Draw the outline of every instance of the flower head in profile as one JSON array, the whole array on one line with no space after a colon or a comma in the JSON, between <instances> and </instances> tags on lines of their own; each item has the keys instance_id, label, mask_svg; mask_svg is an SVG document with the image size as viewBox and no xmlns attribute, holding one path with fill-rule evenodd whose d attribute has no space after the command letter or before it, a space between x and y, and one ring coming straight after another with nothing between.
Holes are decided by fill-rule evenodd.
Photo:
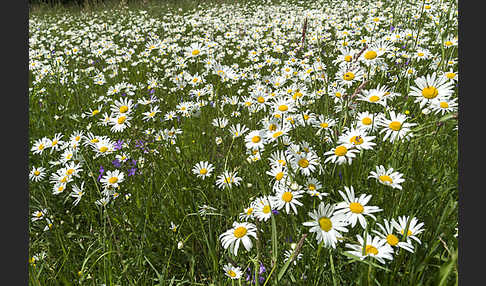
<instances>
[{"instance_id":1,"label":"flower head in profile","mask_svg":"<svg viewBox=\"0 0 486 286\"><path fill-rule=\"evenodd\" d=\"M347 252L358 257L362 260L368 257L372 257L379 261L380 263L385 264L385 260L393 260L393 250L391 246L387 242L379 236L372 236L368 234L366 236L366 241L358 234L357 236L358 244L351 244L347 243L345 246L351 250Z\"/></svg>"},{"instance_id":2,"label":"flower head in profile","mask_svg":"<svg viewBox=\"0 0 486 286\"><path fill-rule=\"evenodd\" d=\"M393 168L389 168L387 171L384 166L380 165L376 167L376 173L375 171L371 171L369 176L367 177L370 178L374 178L380 183L387 186L401 190L402 188L400 184L404 182L406 180L402 179L403 174L396 172Z\"/></svg>"}]
</instances>

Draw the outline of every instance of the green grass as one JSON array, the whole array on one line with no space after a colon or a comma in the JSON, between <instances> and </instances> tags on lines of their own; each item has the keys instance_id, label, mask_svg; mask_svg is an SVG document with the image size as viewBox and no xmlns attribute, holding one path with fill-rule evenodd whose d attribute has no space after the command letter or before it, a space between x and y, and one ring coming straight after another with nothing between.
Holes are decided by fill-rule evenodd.
<instances>
[{"instance_id":1,"label":"green grass","mask_svg":"<svg viewBox=\"0 0 486 286\"><path fill-rule=\"evenodd\" d=\"M329 116L337 120L327 141L310 126L300 126L288 132L294 143L307 142L315 150L323 167L322 173L312 172L329 195L321 201L339 204L344 186L353 186L357 195L366 194L373 195L368 205L380 207L383 211L376 213L377 221L366 216L368 234L386 219L402 216L415 217L425 225L413 253L397 249L392 260L383 265L375 259L358 260L347 252L346 243L357 243L356 235L365 232L358 224L347 232L334 250L317 243L315 237L303 223L312 220L307 213L317 208L319 199L303 194L297 215L286 214L284 209L267 221L248 220L258 227L257 239L248 253L241 244L237 257L224 249L219 238L256 197L273 194L268 157L275 151L287 149L282 140L266 145L259 161L248 163L244 137L232 139L228 129L234 123L244 124L250 131L262 128L261 121L267 114L261 110L252 114L242 105L221 105L225 96L246 97L254 80L248 79L232 84L223 83L213 71L203 76L206 82L198 88L212 83L213 94L202 98L215 104L201 107L199 116L181 117L172 121L144 121L142 113L149 111L149 106L138 104L132 113L131 126L119 133L110 132L110 127L97 125L104 111L109 113L114 100L124 98L119 94L107 96L108 88L123 81L136 86L134 94L126 97L136 101L150 97L147 81L155 76L159 81L153 95L159 99L158 119L184 101L195 101L189 96L190 84L183 89L176 89L172 77L183 71L201 76L205 69L203 61L188 61L186 68L175 67L173 50L158 56L154 50L149 58L142 56L147 36L156 34L160 39L182 37L174 43L185 48L209 31L212 39L226 44L217 47L218 53L230 50L243 53L235 59L227 54L217 61L225 65L250 66L247 52L260 47L271 47L271 40L258 39L238 44L252 28L265 25L271 20L296 17L295 24L281 35L268 31L261 34L270 39L288 37L287 42L299 42L305 16L297 7L322 11L340 11L339 1L324 1L318 4L300 1L271 1L259 7L256 1L235 2L227 0L208 3L187 1L132 3L122 9L116 1L88 7L56 7L36 6L31 8L29 35L39 41L30 45L30 51L47 51L34 60L53 67L56 54L50 60L46 55L55 49L66 60L62 65L67 72L55 70L38 82L39 72L31 70L29 88L29 145L39 139L61 133L65 142L77 130L129 143L120 151L94 158L94 151L88 146L79 145L76 158L84 169L62 194L53 195L50 176L64 165L50 165L63 151L29 154L29 168L45 166L47 175L39 182L30 181L30 213L43 209L49 211L44 219L29 222L29 258L45 253L45 257L30 262L28 285L246 285L247 266L255 273L261 261L265 268L263 285L399 285L457 285L457 211L458 191L456 111L445 115L431 113L423 114L418 104L408 96L415 78L452 69L457 72L457 64L446 66L448 59L457 59L457 47L443 48L448 35L457 35L457 21L446 18L447 9L434 11L444 29L439 36L431 20L423 16L415 25L410 19L414 14L423 13L422 1L403 1L403 7L386 0L378 14L390 15L394 26L417 33L419 29L429 39L415 43L413 38L396 43L396 47L407 46L401 51L413 53L413 46L426 47L442 64L434 68L432 60L410 61L418 74L410 79L401 76L407 67L387 58L388 71L380 71L371 77L364 89L386 86L398 94L387 109L379 105L358 101L357 110L373 113L408 112L407 122L417 123L410 141L384 142L382 133L374 132L376 147L359 153L350 165L324 164L326 152L337 146L337 133L350 126L356 115L349 107L338 112L329 88L339 67L332 62L339 54L338 30L330 19L320 21L331 26L317 32L317 19L310 19L306 43L312 43L312 35L328 32L329 36L302 51L313 51L312 62L319 57L325 66L326 81L296 81L311 94L323 90L311 103L297 109L297 117L305 112ZM97 58L84 46L77 56L65 55L65 48L82 47L84 39L89 45L108 38L120 48L133 49L132 59L117 63L120 72L114 76L106 59ZM107 171L117 169L125 173L125 179L120 185L119 196L104 207L94 203L102 197L103 188L98 179L100 165ZM402 190L387 187L367 177L379 164L403 174ZM215 185L216 175L236 169L243 180L240 186L222 190ZM217 30L210 24L193 25L175 15L185 15L197 22L206 15L205 11L221 4L223 8L209 12L210 17L220 17L223 29ZM261 12L267 17L262 23L233 22L229 15L245 10L248 15ZM191 170L198 161L208 161L216 167L212 175L204 180L196 177ZM156 133L173 127L182 130L173 143L144 132L153 129ZM369 18L368 3L354 1L353 7L362 7L363 11L341 15L343 24L362 21L351 17L359 13ZM240 280L231 281L224 273L223 266L232 262L245 272ZM297 251L303 256L296 264L284 261L284 252L300 241ZM85 183L85 193L77 206L73 205L74 198L70 197L71 186ZM95 72L84 72L90 66L105 74L106 84L96 85L93 79ZM117 168L111 163L123 150L131 159ZM223 130L212 125L212 119L225 116L230 122ZM232 42L223 39L226 29L244 33ZM276 73L270 66L257 71L260 80ZM293 172L288 173L301 185L305 185L306 176ZM270 50L262 53L285 61L289 57ZM203 216L198 212L203 205L214 207L215 211ZM137 174L127 177L132 159L136 160ZM100 105L104 106L98 115L81 117ZM449 11L457 11L457 2L445 1ZM116 56L116 48L107 48L107 58ZM137 139L146 141L146 153L138 146ZM82 29L93 30L94 38L86 37ZM364 30L362 36L378 37L377 33ZM141 36L140 41L132 34L119 34L129 30ZM46 218L52 220L52 227L45 230ZM359 83L347 89L347 95L354 92ZM353 46L359 51L363 46L357 41ZM392 75L399 76L396 83L389 81ZM222 138L223 144L214 144L217 136ZM230 114L238 110L242 115L235 117ZM380 30L389 31L389 26L384 24ZM170 229L172 222L178 226L175 231ZM272 5L284 10L268 9Z\"/></svg>"}]
</instances>

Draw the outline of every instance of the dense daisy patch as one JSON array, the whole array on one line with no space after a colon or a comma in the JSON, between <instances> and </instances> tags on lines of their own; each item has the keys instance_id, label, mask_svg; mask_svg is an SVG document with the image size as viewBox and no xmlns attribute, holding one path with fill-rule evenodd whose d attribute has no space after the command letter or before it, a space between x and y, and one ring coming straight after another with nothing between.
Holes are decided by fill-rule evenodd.
<instances>
[{"instance_id":1,"label":"dense daisy patch","mask_svg":"<svg viewBox=\"0 0 486 286\"><path fill-rule=\"evenodd\" d=\"M55 14L30 13L29 20L29 104L30 282L45 285L63 280L82 285L166 285L178 282L199 285L286 285L290 283L329 285L397 285L397 280L416 285L452 282L457 278L457 135L458 129L457 2L428 0L397 4L393 1L329 1L249 1L242 3L201 4L184 7L167 4Z\"/></svg>"}]
</instances>

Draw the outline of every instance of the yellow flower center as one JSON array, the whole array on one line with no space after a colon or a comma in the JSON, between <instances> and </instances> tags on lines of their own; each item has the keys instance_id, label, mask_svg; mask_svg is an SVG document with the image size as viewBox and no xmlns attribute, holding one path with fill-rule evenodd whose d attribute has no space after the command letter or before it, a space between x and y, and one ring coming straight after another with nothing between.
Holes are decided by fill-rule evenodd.
<instances>
[{"instance_id":1,"label":"yellow flower center","mask_svg":"<svg viewBox=\"0 0 486 286\"><path fill-rule=\"evenodd\" d=\"M115 184L118 180L118 178L116 177L112 177L109 179L109 183L111 184Z\"/></svg>"},{"instance_id":2,"label":"yellow flower center","mask_svg":"<svg viewBox=\"0 0 486 286\"><path fill-rule=\"evenodd\" d=\"M264 103L265 101L264 97L260 96L257 98L257 101L260 103Z\"/></svg>"},{"instance_id":3,"label":"yellow flower center","mask_svg":"<svg viewBox=\"0 0 486 286\"><path fill-rule=\"evenodd\" d=\"M99 139L95 138L89 141L92 143L98 143L99 141Z\"/></svg>"},{"instance_id":4,"label":"yellow flower center","mask_svg":"<svg viewBox=\"0 0 486 286\"><path fill-rule=\"evenodd\" d=\"M354 73L350 72L348 72L344 74L343 77L344 80L349 81L353 80L355 76Z\"/></svg>"},{"instance_id":5,"label":"yellow flower center","mask_svg":"<svg viewBox=\"0 0 486 286\"><path fill-rule=\"evenodd\" d=\"M208 170L205 168L201 168L203 169L200 169L199 173L203 175L207 174Z\"/></svg>"},{"instance_id":6,"label":"yellow flower center","mask_svg":"<svg viewBox=\"0 0 486 286\"><path fill-rule=\"evenodd\" d=\"M268 129L271 131L275 131L277 128L278 127L274 124L270 124Z\"/></svg>"},{"instance_id":7,"label":"yellow flower center","mask_svg":"<svg viewBox=\"0 0 486 286\"><path fill-rule=\"evenodd\" d=\"M297 97L298 98L302 97L303 94L299 91L297 91L293 96L294 101Z\"/></svg>"},{"instance_id":8,"label":"yellow flower center","mask_svg":"<svg viewBox=\"0 0 486 286\"><path fill-rule=\"evenodd\" d=\"M120 107L119 110L120 113L124 113L128 111L128 106L124 105Z\"/></svg>"},{"instance_id":9,"label":"yellow flower center","mask_svg":"<svg viewBox=\"0 0 486 286\"><path fill-rule=\"evenodd\" d=\"M43 212L38 212L36 215L37 218L41 217L43 214Z\"/></svg>"},{"instance_id":10,"label":"yellow flower center","mask_svg":"<svg viewBox=\"0 0 486 286\"><path fill-rule=\"evenodd\" d=\"M253 211L254 209L253 208L249 208L247 211L247 215L250 215Z\"/></svg>"},{"instance_id":11,"label":"yellow flower center","mask_svg":"<svg viewBox=\"0 0 486 286\"><path fill-rule=\"evenodd\" d=\"M67 175L72 175L73 174L75 170L71 168L72 169L68 169L66 172Z\"/></svg>"},{"instance_id":12,"label":"yellow flower center","mask_svg":"<svg viewBox=\"0 0 486 286\"><path fill-rule=\"evenodd\" d=\"M261 141L261 137L259 136L255 136L252 138L252 142L255 143L257 143Z\"/></svg>"},{"instance_id":13,"label":"yellow flower center","mask_svg":"<svg viewBox=\"0 0 486 286\"><path fill-rule=\"evenodd\" d=\"M117 119L118 124L123 124L125 122L126 118L126 116L121 116L123 117L118 118L118 121Z\"/></svg>"},{"instance_id":14,"label":"yellow flower center","mask_svg":"<svg viewBox=\"0 0 486 286\"><path fill-rule=\"evenodd\" d=\"M282 196L282 199L286 202L290 202L292 200L293 196L294 195L290 192L284 192Z\"/></svg>"},{"instance_id":15,"label":"yellow flower center","mask_svg":"<svg viewBox=\"0 0 486 286\"><path fill-rule=\"evenodd\" d=\"M394 121L389 124L389 128L395 131L399 131L401 128L401 123L397 121Z\"/></svg>"},{"instance_id":16,"label":"yellow flower center","mask_svg":"<svg viewBox=\"0 0 486 286\"><path fill-rule=\"evenodd\" d=\"M276 138L282 135L284 133L281 131L279 131L275 133L271 136L274 138Z\"/></svg>"},{"instance_id":17,"label":"yellow flower center","mask_svg":"<svg viewBox=\"0 0 486 286\"><path fill-rule=\"evenodd\" d=\"M105 146L101 146L103 147L100 147L99 151L102 153L106 152L108 149L109 148Z\"/></svg>"},{"instance_id":18,"label":"yellow flower center","mask_svg":"<svg viewBox=\"0 0 486 286\"><path fill-rule=\"evenodd\" d=\"M97 109L93 111L92 110L92 114L93 116L99 113L100 111Z\"/></svg>"},{"instance_id":19,"label":"yellow flower center","mask_svg":"<svg viewBox=\"0 0 486 286\"><path fill-rule=\"evenodd\" d=\"M54 140L53 142L52 140L51 146L53 146L57 145L58 141L59 140Z\"/></svg>"},{"instance_id":20,"label":"yellow flower center","mask_svg":"<svg viewBox=\"0 0 486 286\"><path fill-rule=\"evenodd\" d=\"M234 271L230 270L227 272L229 276L234 277L236 276L236 273Z\"/></svg>"},{"instance_id":21,"label":"yellow flower center","mask_svg":"<svg viewBox=\"0 0 486 286\"><path fill-rule=\"evenodd\" d=\"M428 99L432 99L436 97L438 94L438 89L432 86L428 86L430 87L425 87L422 91L422 96Z\"/></svg>"},{"instance_id":22,"label":"yellow flower center","mask_svg":"<svg viewBox=\"0 0 486 286\"><path fill-rule=\"evenodd\" d=\"M344 146L338 146L337 148L336 146L335 152L334 150L335 155L340 156L344 156L347 152L347 148Z\"/></svg>"},{"instance_id":23,"label":"yellow flower center","mask_svg":"<svg viewBox=\"0 0 486 286\"><path fill-rule=\"evenodd\" d=\"M440 107L443 108L448 108L449 106L450 105L446 102L440 102Z\"/></svg>"},{"instance_id":24,"label":"yellow flower center","mask_svg":"<svg viewBox=\"0 0 486 286\"><path fill-rule=\"evenodd\" d=\"M309 161L307 159L303 158L298 161L298 165L302 168L307 168L309 165Z\"/></svg>"},{"instance_id":25,"label":"yellow flower center","mask_svg":"<svg viewBox=\"0 0 486 286\"><path fill-rule=\"evenodd\" d=\"M346 55L344 58L344 59L346 62L350 62L352 60L352 56L350 55Z\"/></svg>"},{"instance_id":26,"label":"yellow flower center","mask_svg":"<svg viewBox=\"0 0 486 286\"><path fill-rule=\"evenodd\" d=\"M386 175L381 175L383 176L379 176L379 180L384 183L391 183L389 184L393 183L393 181L391 177Z\"/></svg>"},{"instance_id":27,"label":"yellow flower center","mask_svg":"<svg viewBox=\"0 0 486 286\"><path fill-rule=\"evenodd\" d=\"M276 180L281 180L283 178L284 174L283 172L280 172L276 174L275 177Z\"/></svg>"},{"instance_id":28,"label":"yellow flower center","mask_svg":"<svg viewBox=\"0 0 486 286\"><path fill-rule=\"evenodd\" d=\"M330 125L328 123L322 122L324 123L320 123L320 127L322 128L326 128Z\"/></svg>"},{"instance_id":29,"label":"yellow flower center","mask_svg":"<svg viewBox=\"0 0 486 286\"><path fill-rule=\"evenodd\" d=\"M369 100L371 102L376 102L381 98L375 95L374 95L370 97Z\"/></svg>"},{"instance_id":30,"label":"yellow flower center","mask_svg":"<svg viewBox=\"0 0 486 286\"><path fill-rule=\"evenodd\" d=\"M271 210L270 206L269 205L265 205L262 210L262 212L266 214L270 212Z\"/></svg>"},{"instance_id":31,"label":"yellow flower center","mask_svg":"<svg viewBox=\"0 0 486 286\"><path fill-rule=\"evenodd\" d=\"M44 149L44 145L42 143L38 146L38 150L43 150Z\"/></svg>"},{"instance_id":32,"label":"yellow flower center","mask_svg":"<svg viewBox=\"0 0 486 286\"><path fill-rule=\"evenodd\" d=\"M355 202L351 202L353 203L350 203L349 207L351 211L352 212L358 214L362 213L364 211L364 207L359 203Z\"/></svg>"},{"instance_id":33,"label":"yellow flower center","mask_svg":"<svg viewBox=\"0 0 486 286\"><path fill-rule=\"evenodd\" d=\"M426 5L425 4L424 9L429 10L427 9L431 9L431 6L430 5Z\"/></svg>"},{"instance_id":34,"label":"yellow flower center","mask_svg":"<svg viewBox=\"0 0 486 286\"><path fill-rule=\"evenodd\" d=\"M358 145L361 145L364 141L362 137L360 136L354 136L350 139L350 143Z\"/></svg>"},{"instance_id":35,"label":"yellow flower center","mask_svg":"<svg viewBox=\"0 0 486 286\"><path fill-rule=\"evenodd\" d=\"M64 186L59 186L58 189L59 192L62 192L64 190Z\"/></svg>"},{"instance_id":36,"label":"yellow flower center","mask_svg":"<svg viewBox=\"0 0 486 286\"><path fill-rule=\"evenodd\" d=\"M286 105L280 105L278 108L279 111L284 112L288 110L288 106Z\"/></svg>"},{"instance_id":37,"label":"yellow flower center","mask_svg":"<svg viewBox=\"0 0 486 286\"><path fill-rule=\"evenodd\" d=\"M398 244L399 240L395 235L391 234L390 234L388 235L387 235L386 239L388 244L391 244L389 245L394 246Z\"/></svg>"},{"instance_id":38,"label":"yellow flower center","mask_svg":"<svg viewBox=\"0 0 486 286\"><path fill-rule=\"evenodd\" d=\"M338 99L339 98L343 95L339 92L336 92L335 95Z\"/></svg>"},{"instance_id":39,"label":"yellow flower center","mask_svg":"<svg viewBox=\"0 0 486 286\"><path fill-rule=\"evenodd\" d=\"M455 73L449 72L451 73L447 73L446 76L448 79L452 79L457 75Z\"/></svg>"},{"instance_id":40,"label":"yellow flower center","mask_svg":"<svg viewBox=\"0 0 486 286\"><path fill-rule=\"evenodd\" d=\"M316 188L317 187L313 184L309 184L308 187L309 190L314 191Z\"/></svg>"},{"instance_id":41,"label":"yellow flower center","mask_svg":"<svg viewBox=\"0 0 486 286\"><path fill-rule=\"evenodd\" d=\"M366 125L370 125L372 123L372 119L368 117L366 117L362 119L362 124Z\"/></svg>"},{"instance_id":42,"label":"yellow flower center","mask_svg":"<svg viewBox=\"0 0 486 286\"><path fill-rule=\"evenodd\" d=\"M370 254L377 255L378 253L378 252L377 248L371 245L366 245L365 249L365 253L366 255Z\"/></svg>"},{"instance_id":43,"label":"yellow flower center","mask_svg":"<svg viewBox=\"0 0 486 286\"><path fill-rule=\"evenodd\" d=\"M34 170L34 175L37 176L40 174L40 171L36 170L35 172Z\"/></svg>"},{"instance_id":44,"label":"yellow flower center","mask_svg":"<svg viewBox=\"0 0 486 286\"><path fill-rule=\"evenodd\" d=\"M322 230L326 232L330 231L332 228L332 223L330 219L326 217L322 217L318 220L321 230Z\"/></svg>"},{"instance_id":45,"label":"yellow flower center","mask_svg":"<svg viewBox=\"0 0 486 286\"><path fill-rule=\"evenodd\" d=\"M365 58L365 59L369 60L373 59L377 57L377 53L375 51L369 50L371 51L367 51L364 56Z\"/></svg>"},{"instance_id":46,"label":"yellow flower center","mask_svg":"<svg viewBox=\"0 0 486 286\"><path fill-rule=\"evenodd\" d=\"M420 52L418 54L419 58L420 57L424 56L424 53Z\"/></svg>"},{"instance_id":47,"label":"yellow flower center","mask_svg":"<svg viewBox=\"0 0 486 286\"><path fill-rule=\"evenodd\" d=\"M451 46L453 43L450 41L446 41L445 44L447 46Z\"/></svg>"},{"instance_id":48,"label":"yellow flower center","mask_svg":"<svg viewBox=\"0 0 486 286\"><path fill-rule=\"evenodd\" d=\"M411 230L408 230L407 232L407 236L411 236L413 234ZM404 230L401 230L401 234L403 235L404 234Z\"/></svg>"},{"instance_id":49,"label":"yellow flower center","mask_svg":"<svg viewBox=\"0 0 486 286\"><path fill-rule=\"evenodd\" d=\"M238 238L241 238L246 235L247 231L247 229L245 227L241 226L237 228L234 231L234 236Z\"/></svg>"},{"instance_id":50,"label":"yellow flower center","mask_svg":"<svg viewBox=\"0 0 486 286\"><path fill-rule=\"evenodd\" d=\"M79 135L75 137L75 141L79 141L81 138Z\"/></svg>"},{"instance_id":51,"label":"yellow flower center","mask_svg":"<svg viewBox=\"0 0 486 286\"><path fill-rule=\"evenodd\" d=\"M197 49L196 49L192 51L192 55L196 56L197 55L201 52Z\"/></svg>"}]
</instances>

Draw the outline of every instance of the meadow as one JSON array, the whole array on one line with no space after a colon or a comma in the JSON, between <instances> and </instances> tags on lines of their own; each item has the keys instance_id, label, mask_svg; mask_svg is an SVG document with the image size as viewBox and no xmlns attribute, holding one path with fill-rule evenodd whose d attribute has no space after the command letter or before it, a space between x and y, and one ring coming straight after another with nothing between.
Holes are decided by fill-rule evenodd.
<instances>
[{"instance_id":1,"label":"meadow","mask_svg":"<svg viewBox=\"0 0 486 286\"><path fill-rule=\"evenodd\" d=\"M217 1L173 1L86 6L68 9L33 7L29 15L29 285L430 285L457 285L458 225L458 1L430 0L372 1L252 1Z\"/></svg>"}]
</instances>

